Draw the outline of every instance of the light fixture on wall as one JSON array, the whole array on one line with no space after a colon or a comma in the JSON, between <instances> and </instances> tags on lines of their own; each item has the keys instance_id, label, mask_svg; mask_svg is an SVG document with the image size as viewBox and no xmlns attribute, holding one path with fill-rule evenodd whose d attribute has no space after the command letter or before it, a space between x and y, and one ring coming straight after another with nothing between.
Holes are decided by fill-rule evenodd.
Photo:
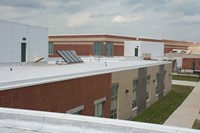
<instances>
[{"instance_id":1,"label":"light fixture on wall","mask_svg":"<svg viewBox=\"0 0 200 133\"><path fill-rule=\"evenodd\" d=\"M26 41L26 38L24 37L21 39L24 41Z\"/></svg>"},{"instance_id":2,"label":"light fixture on wall","mask_svg":"<svg viewBox=\"0 0 200 133\"><path fill-rule=\"evenodd\" d=\"M152 81L155 82L155 80Z\"/></svg>"},{"instance_id":3,"label":"light fixture on wall","mask_svg":"<svg viewBox=\"0 0 200 133\"><path fill-rule=\"evenodd\" d=\"M126 89L125 92L126 94L129 93L129 90Z\"/></svg>"}]
</instances>

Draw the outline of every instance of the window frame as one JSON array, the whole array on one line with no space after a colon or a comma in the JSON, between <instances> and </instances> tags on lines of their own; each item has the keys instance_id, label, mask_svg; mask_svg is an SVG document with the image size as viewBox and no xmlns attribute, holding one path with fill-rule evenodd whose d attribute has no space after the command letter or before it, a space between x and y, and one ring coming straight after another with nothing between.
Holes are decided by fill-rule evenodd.
<instances>
[{"instance_id":1,"label":"window frame","mask_svg":"<svg viewBox=\"0 0 200 133\"><path fill-rule=\"evenodd\" d=\"M136 78L137 79L133 79L132 84L132 85L133 99L131 105L132 103L131 107L132 105L132 109L133 109L137 107L137 96L136 95L138 87L138 79ZM136 85L134 85L134 81L136 81Z\"/></svg>"},{"instance_id":2,"label":"window frame","mask_svg":"<svg viewBox=\"0 0 200 133\"><path fill-rule=\"evenodd\" d=\"M113 119L117 118L117 105L118 101L117 103L118 97L118 95L119 83L114 83L112 84L111 95L111 114L110 118L114 118ZM112 107L112 102L117 102L114 104L113 105ZM114 108L114 105L116 105L116 108ZM114 96L113 94L114 91ZM112 108L113 106L113 110Z\"/></svg>"},{"instance_id":3,"label":"window frame","mask_svg":"<svg viewBox=\"0 0 200 133\"><path fill-rule=\"evenodd\" d=\"M104 102L102 102L95 105L95 117L103 117L104 111L103 110L103 106ZM100 113L101 113L101 114L100 115Z\"/></svg>"},{"instance_id":4,"label":"window frame","mask_svg":"<svg viewBox=\"0 0 200 133\"><path fill-rule=\"evenodd\" d=\"M48 54L50 55L54 55L54 43L53 42L49 42L48 45Z\"/></svg>"},{"instance_id":5,"label":"window frame","mask_svg":"<svg viewBox=\"0 0 200 133\"><path fill-rule=\"evenodd\" d=\"M95 109L95 117L103 117L104 115L104 104L106 100L106 97L105 97L98 99L94 101ZM102 104L102 112L101 110L102 114L100 115L98 115L99 110L98 112L99 106L100 105Z\"/></svg>"},{"instance_id":6,"label":"window frame","mask_svg":"<svg viewBox=\"0 0 200 133\"><path fill-rule=\"evenodd\" d=\"M73 114L81 114L82 110L84 109L84 105L83 105L76 107L67 111L66 112L66 113Z\"/></svg>"}]
</instances>

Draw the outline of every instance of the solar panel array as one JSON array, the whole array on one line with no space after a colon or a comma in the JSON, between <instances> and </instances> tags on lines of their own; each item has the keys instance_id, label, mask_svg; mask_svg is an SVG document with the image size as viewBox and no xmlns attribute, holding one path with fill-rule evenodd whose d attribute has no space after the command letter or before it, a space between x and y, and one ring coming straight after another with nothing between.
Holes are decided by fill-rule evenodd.
<instances>
[{"instance_id":1,"label":"solar panel array","mask_svg":"<svg viewBox=\"0 0 200 133\"><path fill-rule=\"evenodd\" d=\"M64 61L70 64L73 63L81 63L84 61L78 56L77 56L75 51L73 50L66 50L68 51L62 50L57 50L57 53L62 57Z\"/></svg>"}]
</instances>

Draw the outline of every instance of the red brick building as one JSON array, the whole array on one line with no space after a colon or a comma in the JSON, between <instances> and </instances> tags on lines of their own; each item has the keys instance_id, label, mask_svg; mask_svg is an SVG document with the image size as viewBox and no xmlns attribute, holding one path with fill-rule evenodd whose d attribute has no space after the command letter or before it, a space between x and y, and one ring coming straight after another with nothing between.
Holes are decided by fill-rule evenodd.
<instances>
[{"instance_id":1,"label":"red brick building","mask_svg":"<svg viewBox=\"0 0 200 133\"><path fill-rule=\"evenodd\" d=\"M78 114L101 117L124 119L132 118L168 93L171 89L171 77L172 67L170 62L160 61L159 62L155 61L134 60L133 58L128 58L124 59L124 57L112 58L103 58L99 59L92 57L84 57L84 63L62 65L52 64L48 64L20 66L13 66L11 71L9 66L0 67L0 71L3 76L0 77L0 107L5 107L23 109L46 111L54 112ZM139 92L133 91L133 80L134 81L134 88ZM149 82L142 82L147 80L148 78ZM152 81L157 80L156 84ZM135 87L140 87L137 90ZM147 93L149 97L146 97Z\"/></svg>"},{"instance_id":2,"label":"red brick building","mask_svg":"<svg viewBox=\"0 0 200 133\"><path fill-rule=\"evenodd\" d=\"M185 57L184 59L183 57L182 66L183 69L200 70L200 57L193 58Z\"/></svg>"},{"instance_id":3,"label":"red brick building","mask_svg":"<svg viewBox=\"0 0 200 133\"><path fill-rule=\"evenodd\" d=\"M170 40L161 39L141 38L133 37L103 34L98 34L100 35L59 35L49 36L49 57L56 57L58 56L56 52L58 50L74 50L76 51L78 55L87 56L91 55L104 56L123 56L124 54L124 42L127 41L141 41L156 42L160 42L164 43L165 46L164 53L168 53L172 51L174 49L183 49L185 50L193 48L193 42L182 41Z\"/></svg>"},{"instance_id":4,"label":"red brick building","mask_svg":"<svg viewBox=\"0 0 200 133\"><path fill-rule=\"evenodd\" d=\"M74 50L76 51L78 55L88 56L88 55L107 56L123 56L124 52L124 48L123 45L125 40L136 40L136 38L134 37L121 36L111 35L64 35L60 36L49 36L49 56L52 57L56 57L58 56L56 52L58 50Z\"/></svg>"},{"instance_id":5,"label":"red brick building","mask_svg":"<svg viewBox=\"0 0 200 133\"><path fill-rule=\"evenodd\" d=\"M24 87L20 88L0 91L0 107L6 107L24 109L37 110L66 113L66 111L84 105L81 110L72 113L79 113L83 115L88 115L95 116L95 110L94 101L106 97L105 101L103 101L103 117L110 117L111 92L111 74L102 74L104 75L99 75L75 79L49 83L33 86Z\"/></svg>"}]
</instances>

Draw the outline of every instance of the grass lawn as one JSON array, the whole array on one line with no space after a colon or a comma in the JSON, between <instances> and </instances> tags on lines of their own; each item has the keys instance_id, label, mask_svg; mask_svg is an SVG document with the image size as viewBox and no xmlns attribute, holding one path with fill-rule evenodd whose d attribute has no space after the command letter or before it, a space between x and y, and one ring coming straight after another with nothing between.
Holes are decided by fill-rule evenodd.
<instances>
[{"instance_id":1,"label":"grass lawn","mask_svg":"<svg viewBox=\"0 0 200 133\"><path fill-rule=\"evenodd\" d=\"M131 120L135 121L146 122L150 123L163 124L172 113L177 109L190 93L191 92L193 87L184 86L174 85L172 86L172 90L165 96L154 104L152 105L140 114Z\"/></svg>"},{"instance_id":2,"label":"grass lawn","mask_svg":"<svg viewBox=\"0 0 200 133\"><path fill-rule=\"evenodd\" d=\"M194 123L192 128L195 129L199 129L200 131L200 120L196 119Z\"/></svg>"},{"instance_id":3,"label":"grass lawn","mask_svg":"<svg viewBox=\"0 0 200 133\"><path fill-rule=\"evenodd\" d=\"M198 82L200 79L199 77L190 76L176 75L172 75L172 79L175 80L179 80L192 81Z\"/></svg>"}]
</instances>

